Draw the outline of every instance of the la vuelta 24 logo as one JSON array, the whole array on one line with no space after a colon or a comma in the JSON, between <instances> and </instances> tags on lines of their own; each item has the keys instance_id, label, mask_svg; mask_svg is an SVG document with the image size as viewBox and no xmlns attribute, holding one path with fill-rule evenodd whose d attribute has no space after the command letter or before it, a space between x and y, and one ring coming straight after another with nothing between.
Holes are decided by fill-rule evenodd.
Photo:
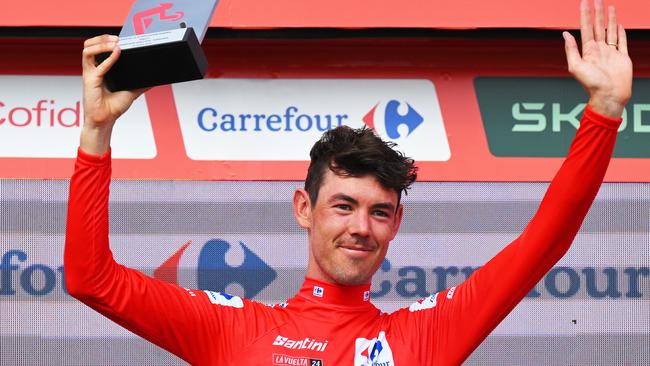
<instances>
[{"instance_id":1,"label":"la vuelta 24 logo","mask_svg":"<svg viewBox=\"0 0 650 366\"><path fill-rule=\"evenodd\" d=\"M174 5L173 3L160 3L157 7L146 9L138 12L133 15L132 20L135 34L138 35L144 34L147 29L151 26L155 19L162 21L171 21L173 22L181 20L184 16L183 11L172 12L170 11Z\"/></svg>"},{"instance_id":2,"label":"la vuelta 24 logo","mask_svg":"<svg viewBox=\"0 0 650 366\"><path fill-rule=\"evenodd\" d=\"M244 297L249 299L253 298L278 277L276 271L267 264L242 242L238 242L244 254L244 259L241 265L237 267L230 266L226 262L226 253L231 249L231 244L221 239L211 239L205 243L198 256L197 267L197 281L198 289L224 292L227 286L233 283L241 285L244 290ZM179 284L178 277L178 271L179 263L185 252L192 242L190 240L154 271L154 277L170 283Z\"/></svg>"}]
</instances>

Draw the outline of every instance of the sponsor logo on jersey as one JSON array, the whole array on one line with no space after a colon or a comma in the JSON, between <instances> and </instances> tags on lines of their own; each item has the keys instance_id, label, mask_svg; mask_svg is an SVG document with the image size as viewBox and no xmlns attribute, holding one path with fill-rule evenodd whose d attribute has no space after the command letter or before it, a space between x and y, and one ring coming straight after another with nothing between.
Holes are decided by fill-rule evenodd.
<instances>
[{"instance_id":1,"label":"sponsor logo on jersey","mask_svg":"<svg viewBox=\"0 0 650 366\"><path fill-rule=\"evenodd\" d=\"M437 303L437 299L438 293L437 293L427 297L419 300L410 305L409 310L409 311L413 312L423 310L430 309L435 307Z\"/></svg>"},{"instance_id":2,"label":"sponsor logo on jersey","mask_svg":"<svg viewBox=\"0 0 650 366\"><path fill-rule=\"evenodd\" d=\"M313 291L313 295L317 297L321 297L322 298L324 294L324 290L323 288L318 286L314 286Z\"/></svg>"},{"instance_id":3,"label":"sponsor logo on jersey","mask_svg":"<svg viewBox=\"0 0 650 366\"><path fill-rule=\"evenodd\" d=\"M355 353L354 366L393 366L394 362L392 352L385 335L385 331L381 331L378 337L373 339L357 338L355 342Z\"/></svg>"},{"instance_id":4,"label":"sponsor logo on jersey","mask_svg":"<svg viewBox=\"0 0 650 366\"><path fill-rule=\"evenodd\" d=\"M267 304L264 304L267 306L273 308L279 307L282 308L286 308L288 304L287 302L282 302L284 303Z\"/></svg>"},{"instance_id":5,"label":"sponsor logo on jersey","mask_svg":"<svg viewBox=\"0 0 650 366\"><path fill-rule=\"evenodd\" d=\"M243 308L243 302L240 297L231 295L226 293L215 292L214 291L204 291L207 295L211 303L218 305L233 307L238 308Z\"/></svg>"},{"instance_id":6,"label":"sponsor logo on jersey","mask_svg":"<svg viewBox=\"0 0 650 366\"><path fill-rule=\"evenodd\" d=\"M191 289L185 288L183 289L192 297L196 297L196 293Z\"/></svg>"},{"instance_id":7,"label":"sponsor logo on jersey","mask_svg":"<svg viewBox=\"0 0 650 366\"><path fill-rule=\"evenodd\" d=\"M452 299L455 292L456 287L454 286L455 287L451 287L448 291L446 295L447 300L448 299Z\"/></svg>"},{"instance_id":8,"label":"sponsor logo on jersey","mask_svg":"<svg viewBox=\"0 0 650 366\"><path fill-rule=\"evenodd\" d=\"M225 291L230 284L239 284L244 290L244 298L253 298L276 278L277 273L240 240L239 245L243 252L244 260L240 266L234 267L227 264L226 255L231 248L231 244L221 239L211 239L205 243L198 255L196 277L196 284L199 290L208 290ZM192 242L188 242L159 267L154 272L154 277L167 282L178 284L179 261Z\"/></svg>"},{"instance_id":9,"label":"sponsor logo on jersey","mask_svg":"<svg viewBox=\"0 0 650 366\"><path fill-rule=\"evenodd\" d=\"M305 338L301 340L294 340L278 335L272 344L274 346L281 346L290 349L307 349L321 352L325 351L325 347L326 348L329 341L327 340L323 341L319 341L314 339L309 338Z\"/></svg>"},{"instance_id":10,"label":"sponsor logo on jersey","mask_svg":"<svg viewBox=\"0 0 650 366\"><path fill-rule=\"evenodd\" d=\"M305 357L298 357L290 356L282 354L273 354L273 365L276 366L323 366L322 360L318 359L313 359Z\"/></svg>"}]
</instances>

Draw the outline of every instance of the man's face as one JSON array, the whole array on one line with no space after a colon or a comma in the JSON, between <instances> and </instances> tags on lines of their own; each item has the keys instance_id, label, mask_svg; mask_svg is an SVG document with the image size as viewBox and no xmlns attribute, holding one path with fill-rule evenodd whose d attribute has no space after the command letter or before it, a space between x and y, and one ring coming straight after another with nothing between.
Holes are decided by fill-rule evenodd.
<instances>
[{"instance_id":1,"label":"man's face","mask_svg":"<svg viewBox=\"0 0 650 366\"><path fill-rule=\"evenodd\" d=\"M307 192L301 189L297 190L294 196L294 213L299 224L308 230L310 249L307 276L327 282L345 285L354 285L370 283L371 278L381 264L385 256L390 242L395 236L401 223L402 205L398 206L397 192L384 188L373 176L355 177L338 176L327 168L315 205L309 201Z\"/></svg>"}]
</instances>

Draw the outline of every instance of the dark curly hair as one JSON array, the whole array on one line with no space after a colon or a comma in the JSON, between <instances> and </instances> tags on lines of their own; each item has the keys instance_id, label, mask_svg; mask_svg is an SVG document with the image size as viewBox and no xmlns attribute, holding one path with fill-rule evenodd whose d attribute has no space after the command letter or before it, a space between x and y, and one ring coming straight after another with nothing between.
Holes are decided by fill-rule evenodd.
<instances>
[{"instance_id":1,"label":"dark curly hair","mask_svg":"<svg viewBox=\"0 0 650 366\"><path fill-rule=\"evenodd\" d=\"M320 140L315 143L310 152L311 161L305 182L305 189L308 193L312 206L316 203L326 170L329 169L339 176L345 176L360 177L369 175L375 177L384 188L391 189L398 194L398 205L403 191L404 193L417 178L417 169L414 165L414 160L405 156L400 152L393 149L397 145L392 142L385 142L375 134L373 130L365 127L354 129L348 126L340 126L324 133Z\"/></svg>"}]
</instances>

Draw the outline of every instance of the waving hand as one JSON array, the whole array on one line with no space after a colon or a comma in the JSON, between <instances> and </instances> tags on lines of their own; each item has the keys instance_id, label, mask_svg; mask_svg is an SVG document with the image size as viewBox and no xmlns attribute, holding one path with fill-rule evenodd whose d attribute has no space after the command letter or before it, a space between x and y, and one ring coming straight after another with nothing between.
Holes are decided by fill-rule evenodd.
<instances>
[{"instance_id":1,"label":"waving hand","mask_svg":"<svg viewBox=\"0 0 650 366\"><path fill-rule=\"evenodd\" d=\"M613 6L608 7L606 26L602 0L595 0L594 7L594 18L592 19L591 11L588 0L581 0L581 23L582 55L578 50L577 42L568 32L564 32L565 48L569 71L583 86L587 91L590 97L589 105L595 111L601 114L612 117L621 117L626 102L631 98L632 86L632 63L628 54L626 33L622 25L617 23L616 11Z\"/></svg>"}]
</instances>

